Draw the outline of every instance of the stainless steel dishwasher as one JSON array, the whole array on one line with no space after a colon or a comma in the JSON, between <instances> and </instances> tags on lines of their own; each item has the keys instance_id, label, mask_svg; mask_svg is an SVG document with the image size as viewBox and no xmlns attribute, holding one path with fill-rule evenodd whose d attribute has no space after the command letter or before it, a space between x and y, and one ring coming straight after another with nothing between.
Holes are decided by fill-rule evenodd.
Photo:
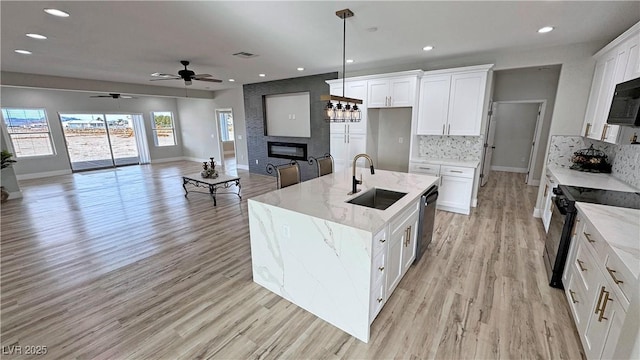
<instances>
[{"instance_id":1,"label":"stainless steel dishwasher","mask_svg":"<svg viewBox=\"0 0 640 360\"><path fill-rule=\"evenodd\" d=\"M423 254L426 250L432 239L436 210L436 203L438 196L438 187L435 185L430 188L421 196L419 212L419 221L416 247L416 257L414 263L420 260Z\"/></svg>"}]
</instances>

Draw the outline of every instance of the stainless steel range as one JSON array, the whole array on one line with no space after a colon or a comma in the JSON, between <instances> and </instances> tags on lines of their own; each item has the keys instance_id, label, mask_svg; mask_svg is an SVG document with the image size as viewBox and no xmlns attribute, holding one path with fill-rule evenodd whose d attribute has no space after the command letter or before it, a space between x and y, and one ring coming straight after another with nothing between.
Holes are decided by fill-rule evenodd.
<instances>
[{"instance_id":1,"label":"stainless steel range","mask_svg":"<svg viewBox=\"0 0 640 360\"><path fill-rule=\"evenodd\" d=\"M560 185L552 191L556 195L553 202L551 221L547 235L543 256L548 275L550 279L550 286L562 289L563 285L561 280L571 240L571 236L574 225L576 214L575 201L600 204L611 206L640 209L640 193L617 191Z\"/></svg>"}]
</instances>

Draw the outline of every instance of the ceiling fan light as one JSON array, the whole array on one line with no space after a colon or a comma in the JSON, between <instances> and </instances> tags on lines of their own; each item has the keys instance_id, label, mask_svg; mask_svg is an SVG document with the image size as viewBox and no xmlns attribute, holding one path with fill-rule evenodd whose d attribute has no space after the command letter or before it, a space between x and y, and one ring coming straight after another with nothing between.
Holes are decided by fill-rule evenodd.
<instances>
[{"instance_id":1,"label":"ceiling fan light","mask_svg":"<svg viewBox=\"0 0 640 360\"><path fill-rule=\"evenodd\" d=\"M190 86L188 85L192 85L192 81L190 80L185 80L185 85Z\"/></svg>"}]
</instances>

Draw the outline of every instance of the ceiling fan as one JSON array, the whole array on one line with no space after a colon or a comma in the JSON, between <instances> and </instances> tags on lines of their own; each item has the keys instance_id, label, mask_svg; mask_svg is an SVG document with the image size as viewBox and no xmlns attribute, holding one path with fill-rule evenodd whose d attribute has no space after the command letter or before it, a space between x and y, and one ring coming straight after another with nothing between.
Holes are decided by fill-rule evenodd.
<instances>
[{"instance_id":1,"label":"ceiling fan","mask_svg":"<svg viewBox=\"0 0 640 360\"><path fill-rule=\"evenodd\" d=\"M156 79L150 79L150 81L167 80L172 80L183 79L186 86L187 85L191 85L193 80L205 81L219 83L223 82L221 80L210 78L213 76L209 74L197 74L193 71L186 68L190 62L185 60L181 60L180 63L184 66L183 70L178 71L178 75L159 73L157 72L150 75Z\"/></svg>"},{"instance_id":2,"label":"ceiling fan","mask_svg":"<svg viewBox=\"0 0 640 360\"><path fill-rule=\"evenodd\" d=\"M92 98L104 98L123 99L131 99L135 98L135 97L127 95L122 95L118 93L107 93L109 94L101 95L89 96Z\"/></svg>"}]
</instances>

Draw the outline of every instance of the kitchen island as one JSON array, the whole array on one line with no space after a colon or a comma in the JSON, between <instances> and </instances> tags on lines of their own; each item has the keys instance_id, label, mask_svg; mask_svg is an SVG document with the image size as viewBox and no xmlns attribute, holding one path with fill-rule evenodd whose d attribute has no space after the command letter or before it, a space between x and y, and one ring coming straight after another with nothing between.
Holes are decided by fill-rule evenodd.
<instances>
[{"instance_id":1,"label":"kitchen island","mask_svg":"<svg viewBox=\"0 0 640 360\"><path fill-rule=\"evenodd\" d=\"M253 277L255 282L359 339L367 343L371 324L415 258L415 253L418 225L418 206L421 195L439 180L434 176L377 170L372 176L367 169L363 171L359 194L351 195L352 177L350 172L337 172L248 199ZM384 211L346 202L373 188L407 193Z\"/></svg>"}]
</instances>

